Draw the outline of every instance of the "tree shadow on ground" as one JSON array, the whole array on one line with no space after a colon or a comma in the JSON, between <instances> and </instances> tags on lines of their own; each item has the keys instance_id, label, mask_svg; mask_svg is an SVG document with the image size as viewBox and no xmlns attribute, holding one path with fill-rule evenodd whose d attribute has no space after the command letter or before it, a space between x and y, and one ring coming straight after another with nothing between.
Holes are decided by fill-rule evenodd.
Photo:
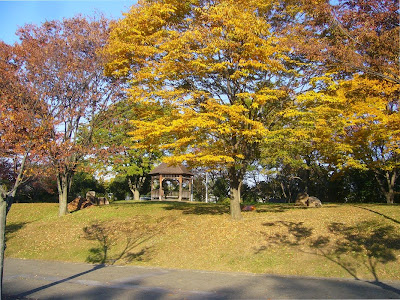
<instances>
[{"instance_id":1,"label":"tree shadow on ground","mask_svg":"<svg viewBox=\"0 0 400 300\"><path fill-rule=\"evenodd\" d=\"M108 272L111 268L101 265L79 273L21 293L15 296L10 295L4 299L27 299L23 296L38 298L67 299L135 299L151 300L164 299L197 299L212 300L277 298L302 299L397 299L400 294L396 289L388 289L384 286L374 285L367 285L360 281L283 276L258 274L207 272L150 268L137 272L137 268L121 269L120 275L116 277L110 277ZM92 272L97 272L96 276L108 281L87 281L85 277L81 277ZM70 283L71 288L57 288L57 284ZM34 294L50 288L54 288L40 294ZM157 276L162 276L164 280L157 281Z\"/></svg>"},{"instance_id":2,"label":"tree shadow on ground","mask_svg":"<svg viewBox=\"0 0 400 300\"><path fill-rule=\"evenodd\" d=\"M10 239L14 233L15 233L24 227L29 223L27 222L19 222L17 223L13 223L7 224L5 230L6 240Z\"/></svg>"},{"instance_id":3,"label":"tree shadow on ground","mask_svg":"<svg viewBox=\"0 0 400 300\"><path fill-rule=\"evenodd\" d=\"M373 213L381 216L388 220L392 221L397 224L400 224L400 221L391 217L388 216L384 214L369 208L355 205L352 206L359 208L360 209L366 210ZM387 206L387 204L384 205Z\"/></svg>"},{"instance_id":4,"label":"tree shadow on ground","mask_svg":"<svg viewBox=\"0 0 400 300\"><path fill-rule=\"evenodd\" d=\"M133 261L146 261L151 259L151 255L153 250L152 246L146 245L146 243L164 231L175 219L166 217L157 219L154 223L150 223L143 216L137 216L125 222L98 222L84 228L83 230L85 239L97 242L97 246L89 249L89 254L85 262L97 264L105 264L112 265L117 263L122 264L127 264Z\"/></svg>"},{"instance_id":5,"label":"tree shadow on ground","mask_svg":"<svg viewBox=\"0 0 400 300\"><path fill-rule=\"evenodd\" d=\"M180 201L145 201L141 202L120 202L113 204L115 206L122 205L163 205L165 210L173 210L182 211L183 214L204 215L218 215L229 214L229 205L222 204L218 203L190 202ZM285 204L256 204L255 206L256 208L255 213L271 213L284 212L289 210L298 209L311 209L308 207L295 206L294 203L287 203ZM246 206L243 203L242 206Z\"/></svg>"},{"instance_id":6,"label":"tree shadow on ground","mask_svg":"<svg viewBox=\"0 0 400 300\"><path fill-rule=\"evenodd\" d=\"M208 203L180 201L143 201L141 202L124 202L113 204L114 206L123 205L143 205L147 206L156 205L162 205L164 210L173 210L182 211L183 214L206 215L216 215L229 214L229 206L221 204L213 203Z\"/></svg>"},{"instance_id":7,"label":"tree shadow on ground","mask_svg":"<svg viewBox=\"0 0 400 300\"><path fill-rule=\"evenodd\" d=\"M41 291L52 287L72 280L79 277L89 273L91 273L97 270L101 269L105 267L105 265L96 265L91 268L91 269L74 275L60 280L55 281L45 285L29 290L19 294L14 297L8 297L8 299L34 299L27 296Z\"/></svg>"},{"instance_id":8,"label":"tree shadow on ground","mask_svg":"<svg viewBox=\"0 0 400 300\"><path fill-rule=\"evenodd\" d=\"M262 232L268 244L262 246L256 250L256 254L266 250L269 244L282 245L293 246L297 246L303 243L305 239L309 238L312 234L312 228L309 228L303 225L305 223L303 222L276 221L278 222L267 222L262 225L268 227L273 227L278 226L283 227L287 229L287 233L277 233L272 235L268 232Z\"/></svg>"},{"instance_id":9,"label":"tree shadow on ground","mask_svg":"<svg viewBox=\"0 0 400 300\"><path fill-rule=\"evenodd\" d=\"M221 204L209 203L200 203L180 202L158 202L165 204L164 210L180 210L183 214L206 215L218 215L229 214L229 206Z\"/></svg>"},{"instance_id":10,"label":"tree shadow on ground","mask_svg":"<svg viewBox=\"0 0 400 300\"><path fill-rule=\"evenodd\" d=\"M284 212L289 210L298 209L307 209L307 207L305 207L295 206L294 203L290 203L292 204L264 204L257 206L256 211L258 213L263 213L272 212L270 213Z\"/></svg>"},{"instance_id":11,"label":"tree shadow on ground","mask_svg":"<svg viewBox=\"0 0 400 300\"><path fill-rule=\"evenodd\" d=\"M379 264L384 264L398 260L395 251L400 249L400 231L396 227L375 221L365 221L353 226L348 226L342 223L332 223L327 227L331 234L337 238L335 240L327 236L321 236L314 239L310 242L310 246L315 249L317 254L326 258L340 266L348 272L354 279L359 279L357 273L357 269L362 264L373 276L376 282L379 282L378 269Z\"/></svg>"},{"instance_id":12,"label":"tree shadow on ground","mask_svg":"<svg viewBox=\"0 0 400 300\"><path fill-rule=\"evenodd\" d=\"M308 252L304 250L298 250L304 252L309 253L323 257L339 266L355 279L360 280L358 271L362 266L374 277L374 284L382 286L379 277L379 265L397 261L397 253L394 251L400 250L400 233L399 228L392 225L383 224L377 221L364 221L354 226L350 226L337 222L330 223L327 227L330 235L313 236L313 228L304 226L304 222L297 222L277 221L279 222L264 223L263 225L268 227L277 226L283 227L285 233L274 234L272 235L268 232L263 233L268 244L275 244L295 247L300 245L308 247L313 252ZM268 248L265 245L256 250L256 254Z\"/></svg>"},{"instance_id":13,"label":"tree shadow on ground","mask_svg":"<svg viewBox=\"0 0 400 300\"><path fill-rule=\"evenodd\" d=\"M221 215L230 213L230 209L229 205L227 205L216 203L201 203L179 202L158 202L166 205L165 208L167 210L181 210L184 214L207 215ZM262 204L260 205L256 204L254 213L265 213L272 212L270 213L284 212L288 210L297 209L307 209L307 207L299 207L292 204ZM241 204L241 206L246 206L245 204Z\"/></svg>"}]
</instances>

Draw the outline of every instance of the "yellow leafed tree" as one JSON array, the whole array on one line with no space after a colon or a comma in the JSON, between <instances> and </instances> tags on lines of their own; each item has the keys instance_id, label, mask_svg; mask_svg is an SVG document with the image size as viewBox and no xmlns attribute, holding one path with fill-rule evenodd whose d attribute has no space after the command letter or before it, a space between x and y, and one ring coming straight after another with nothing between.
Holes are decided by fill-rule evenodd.
<instances>
[{"instance_id":1,"label":"yellow leafed tree","mask_svg":"<svg viewBox=\"0 0 400 300\"><path fill-rule=\"evenodd\" d=\"M278 1L202 0L176 0L152 1L141 1L114 25L106 51L110 59L105 71L111 76L126 80L130 85L129 92L130 100L136 102L137 112L140 118L132 121L135 129L132 133L133 145L138 148L158 148L169 154L165 159L166 163L174 164L186 162L193 166L225 167L229 175L231 194L231 216L235 219L240 219L240 189L247 167L259 157L260 147L277 130L283 130L283 113L293 105L290 86L296 83L297 74L294 70L298 63L292 59L289 44L288 26L279 21L297 16L295 8Z\"/></svg>"},{"instance_id":2,"label":"yellow leafed tree","mask_svg":"<svg viewBox=\"0 0 400 300\"><path fill-rule=\"evenodd\" d=\"M378 184L388 203L393 203L398 186L400 159L399 153L400 145L399 128L400 124L399 101L400 95L399 40L398 3L391 0L359 0L325 1L303 0L304 8L309 14L310 18L306 18L301 33L305 35L300 51L316 66L320 77L311 78L312 91L299 96L302 118L309 126L309 135L326 161L341 168L355 168L373 171Z\"/></svg>"},{"instance_id":3,"label":"yellow leafed tree","mask_svg":"<svg viewBox=\"0 0 400 300\"><path fill-rule=\"evenodd\" d=\"M325 90L318 92L309 92L299 97L300 102L307 107L308 112L303 117L310 117L314 122L313 139L319 150L327 161L341 168L354 168L373 171L378 184L388 203L394 203L396 182L399 177L400 159L400 114L398 108L398 99L400 92L400 85L380 78L374 79L355 74L353 78L330 83Z\"/></svg>"}]
</instances>

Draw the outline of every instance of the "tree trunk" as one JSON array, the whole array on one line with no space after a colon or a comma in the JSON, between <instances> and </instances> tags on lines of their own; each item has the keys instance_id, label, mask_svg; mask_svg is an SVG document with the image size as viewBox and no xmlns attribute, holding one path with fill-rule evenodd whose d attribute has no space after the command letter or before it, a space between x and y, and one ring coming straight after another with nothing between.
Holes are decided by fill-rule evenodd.
<instances>
[{"instance_id":1,"label":"tree trunk","mask_svg":"<svg viewBox=\"0 0 400 300\"><path fill-rule=\"evenodd\" d=\"M390 191L386 193L385 197L386 197L387 204L394 204L394 198L395 194L393 190L390 190Z\"/></svg>"},{"instance_id":2,"label":"tree trunk","mask_svg":"<svg viewBox=\"0 0 400 300\"><path fill-rule=\"evenodd\" d=\"M288 203L292 202L291 201L290 197L289 199L285 191L285 188L283 183L281 180L280 184L282 191L283 197L286 199L288 199Z\"/></svg>"},{"instance_id":3,"label":"tree trunk","mask_svg":"<svg viewBox=\"0 0 400 300\"><path fill-rule=\"evenodd\" d=\"M388 204L394 204L395 190L395 183L397 179L397 174L396 170L394 170L390 177L390 175L389 172L386 172L386 176L388 187L388 191L386 194L386 199Z\"/></svg>"},{"instance_id":4,"label":"tree trunk","mask_svg":"<svg viewBox=\"0 0 400 300\"><path fill-rule=\"evenodd\" d=\"M230 185L230 197L231 195L230 204L230 210L231 218L236 221L242 219L241 209L240 204L241 203L240 190L242 179L239 173L239 172L236 171L234 167L233 167L229 169Z\"/></svg>"},{"instance_id":5,"label":"tree trunk","mask_svg":"<svg viewBox=\"0 0 400 300\"><path fill-rule=\"evenodd\" d=\"M134 197L134 201L139 201L140 199L140 194L138 189L135 189L133 192Z\"/></svg>"},{"instance_id":6,"label":"tree trunk","mask_svg":"<svg viewBox=\"0 0 400 300\"><path fill-rule=\"evenodd\" d=\"M243 201L243 199L241 197L241 193L242 183L244 182L240 181L238 189L238 193L239 201L242 205Z\"/></svg>"},{"instance_id":7,"label":"tree trunk","mask_svg":"<svg viewBox=\"0 0 400 300\"><path fill-rule=\"evenodd\" d=\"M3 278L4 262L5 242L5 233L7 209L7 203L5 198L3 198L3 195L0 195L0 295L1 299L3 299L2 295L3 291L2 286L3 288Z\"/></svg>"},{"instance_id":8,"label":"tree trunk","mask_svg":"<svg viewBox=\"0 0 400 300\"><path fill-rule=\"evenodd\" d=\"M59 201L59 216L63 216L68 214L68 196L69 186L70 186L69 182L71 179L69 175L63 174L59 174L57 178L58 191Z\"/></svg>"},{"instance_id":9,"label":"tree trunk","mask_svg":"<svg viewBox=\"0 0 400 300\"><path fill-rule=\"evenodd\" d=\"M386 171L384 175L386 184L381 180L380 176L379 171L375 171L375 177L377 180L379 184L380 188L386 199L387 204L392 204L394 203L395 193L395 184L398 177L398 173L394 169L392 173L388 171Z\"/></svg>"},{"instance_id":10,"label":"tree trunk","mask_svg":"<svg viewBox=\"0 0 400 300\"><path fill-rule=\"evenodd\" d=\"M8 211L10 210L13 200L14 196L9 196L5 191L0 188L0 296L2 300L3 291L2 286L3 288L3 283L4 261L4 257L6 246L6 240L5 236L6 228L6 222ZM15 195L15 192L11 193Z\"/></svg>"},{"instance_id":11,"label":"tree trunk","mask_svg":"<svg viewBox=\"0 0 400 300\"><path fill-rule=\"evenodd\" d=\"M3 299L3 284L4 262L4 257L6 245L5 235L6 229L6 221L8 213L13 203L17 190L21 183L22 183L25 169L25 165L28 155L30 151L30 147L25 153L21 161L21 164L19 168L19 171L12 190L8 192L0 186L0 298Z\"/></svg>"},{"instance_id":12,"label":"tree trunk","mask_svg":"<svg viewBox=\"0 0 400 300\"><path fill-rule=\"evenodd\" d=\"M230 191L231 195L230 206L230 211L232 219L236 221L236 220L240 220L242 219L240 203L240 192L238 188L232 187L231 187Z\"/></svg>"},{"instance_id":13,"label":"tree trunk","mask_svg":"<svg viewBox=\"0 0 400 300\"><path fill-rule=\"evenodd\" d=\"M137 184L133 184L132 180L130 179L132 178L128 178L128 181L129 187L133 195L133 200L135 201L139 201L140 199L140 194L139 189Z\"/></svg>"}]
</instances>

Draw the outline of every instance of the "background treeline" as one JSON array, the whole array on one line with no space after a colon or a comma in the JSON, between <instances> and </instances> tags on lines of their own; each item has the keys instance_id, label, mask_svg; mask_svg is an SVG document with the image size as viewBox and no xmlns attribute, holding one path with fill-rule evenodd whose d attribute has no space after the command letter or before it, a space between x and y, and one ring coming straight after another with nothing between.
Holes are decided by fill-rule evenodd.
<instances>
[{"instance_id":1,"label":"background treeline","mask_svg":"<svg viewBox=\"0 0 400 300\"><path fill-rule=\"evenodd\" d=\"M277 203L282 202L294 202L297 193L305 190L305 180L310 181L307 190L309 194L317 197L324 202L339 203L360 203L385 202L385 198L377 187L373 172L354 169L338 172L330 172L327 168L319 167L310 171L302 170L298 176L288 175L278 175L262 176L262 179L248 178L242 188L242 197L244 203L265 202ZM121 175L107 181L96 179L91 173L79 172L74 175L69 201L78 196L85 197L87 191L94 190L98 196L105 196L112 200L118 200L133 199L133 195L129 187L128 178ZM55 178L42 176L36 178L25 185L19 190L16 196L16 202L57 202L57 187ZM220 172L209 173L208 186L208 201L229 204L229 182L225 175ZM197 173L194 182L194 201L206 201L206 182L205 173ZM140 194L144 196L150 194L150 178L147 178L147 183L140 189ZM306 175L310 175L308 179L304 179ZM397 194L395 202L399 201Z\"/></svg>"}]
</instances>

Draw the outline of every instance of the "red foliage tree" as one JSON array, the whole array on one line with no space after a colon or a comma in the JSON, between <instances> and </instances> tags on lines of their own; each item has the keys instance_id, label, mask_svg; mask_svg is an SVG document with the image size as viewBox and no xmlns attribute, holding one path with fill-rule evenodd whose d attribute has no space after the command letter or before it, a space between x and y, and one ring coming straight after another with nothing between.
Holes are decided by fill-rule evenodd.
<instances>
[{"instance_id":1,"label":"red foliage tree","mask_svg":"<svg viewBox=\"0 0 400 300\"><path fill-rule=\"evenodd\" d=\"M305 9L311 18L304 17L309 22L305 22L301 28L303 37L306 32L303 47L304 53L314 62L319 62L319 65L329 72L337 72L340 77L357 73L395 83L400 85L400 74L398 62L399 32L398 1L394 0L340 0L332 3L327 0L302 0Z\"/></svg>"},{"instance_id":2,"label":"red foliage tree","mask_svg":"<svg viewBox=\"0 0 400 300\"><path fill-rule=\"evenodd\" d=\"M59 216L68 214L67 205L68 194L73 176L80 160L91 152L93 146L92 141L93 132L100 123L101 112L118 97L119 86L105 77L103 73L103 57L99 51L106 42L109 30L107 19L88 20L79 16L73 18L60 21L45 22L40 26L28 25L20 29L18 33L21 41L19 48L19 54L24 63L24 68L21 73L29 84L35 87L38 97L47 104L47 117L52 120L51 142L46 147L49 160L56 172L59 197Z\"/></svg>"},{"instance_id":3,"label":"red foliage tree","mask_svg":"<svg viewBox=\"0 0 400 300\"><path fill-rule=\"evenodd\" d=\"M0 127L0 164L1 168L0 175L0 256L1 276L3 273L3 266L5 243L5 234L6 216L12 205L17 189L33 175L35 163L43 157L43 147L48 141L50 124L46 118L47 105L36 97L36 91L18 74L24 67L21 61L18 60L15 47L10 46L0 41L0 114L1 118Z\"/></svg>"}]
</instances>

